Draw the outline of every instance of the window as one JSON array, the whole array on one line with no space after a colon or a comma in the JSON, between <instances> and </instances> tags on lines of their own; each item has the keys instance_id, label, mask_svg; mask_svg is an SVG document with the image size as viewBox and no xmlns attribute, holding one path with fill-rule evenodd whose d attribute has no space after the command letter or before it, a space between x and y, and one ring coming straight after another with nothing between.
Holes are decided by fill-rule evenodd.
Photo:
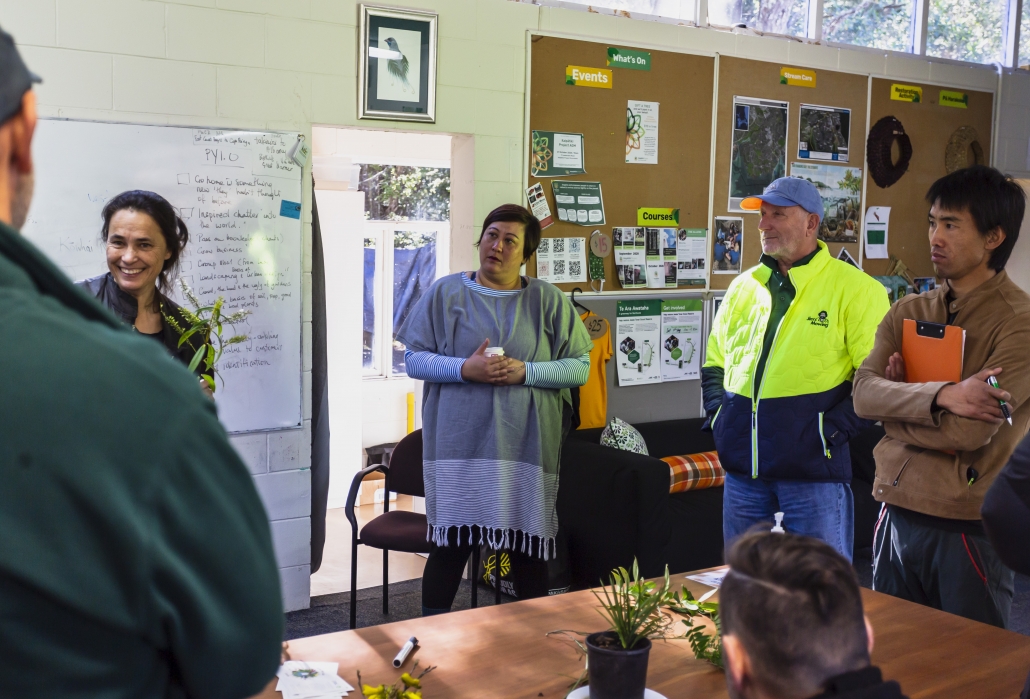
<instances>
[{"instance_id":1,"label":"window","mask_svg":"<svg viewBox=\"0 0 1030 699\"><path fill-rule=\"evenodd\" d=\"M742 23L761 32L766 33L796 36L805 36L807 32L807 21L809 0L709 0L709 23L718 26L731 26Z\"/></svg>"},{"instance_id":2,"label":"window","mask_svg":"<svg viewBox=\"0 0 1030 699\"><path fill-rule=\"evenodd\" d=\"M594 1L582 0L569 0L570 2L594 8L604 8L620 13L628 13L663 17L693 22L695 18L696 5L695 0L598 0Z\"/></svg>"},{"instance_id":3,"label":"window","mask_svg":"<svg viewBox=\"0 0 1030 699\"><path fill-rule=\"evenodd\" d=\"M979 63L989 63L1003 60L1002 51L1004 43L1003 26L1005 22L1007 0L928 0L930 4L927 31L926 55L936 57Z\"/></svg>"},{"instance_id":4,"label":"window","mask_svg":"<svg viewBox=\"0 0 1030 699\"><path fill-rule=\"evenodd\" d=\"M405 372L404 358L405 346L396 340L396 332L423 294L438 277L446 272L447 244L449 237L449 209L450 173L448 169L389 165L361 164L358 188L366 193L365 210L367 219L364 230L363 367L365 376L403 376Z\"/></svg>"},{"instance_id":5,"label":"window","mask_svg":"<svg viewBox=\"0 0 1030 699\"><path fill-rule=\"evenodd\" d=\"M824 0L823 37L825 41L903 52L911 52L912 34L913 0Z\"/></svg>"},{"instance_id":6,"label":"window","mask_svg":"<svg viewBox=\"0 0 1030 699\"><path fill-rule=\"evenodd\" d=\"M1030 0L1024 0L1022 7L1022 13L1019 46L1018 57L1017 66L1024 66L1030 64Z\"/></svg>"}]
</instances>

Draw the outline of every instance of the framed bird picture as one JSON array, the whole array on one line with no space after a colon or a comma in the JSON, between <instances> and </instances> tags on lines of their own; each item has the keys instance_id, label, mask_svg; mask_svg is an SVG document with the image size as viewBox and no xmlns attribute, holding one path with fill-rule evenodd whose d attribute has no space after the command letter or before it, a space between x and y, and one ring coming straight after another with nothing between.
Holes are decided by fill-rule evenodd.
<instances>
[{"instance_id":1,"label":"framed bird picture","mask_svg":"<svg viewBox=\"0 0 1030 699\"><path fill-rule=\"evenodd\" d=\"M437 50L437 27L438 17L436 13L362 4L359 32L360 60L361 73L358 88L358 119L377 119L428 122L435 122Z\"/></svg>"}]
</instances>

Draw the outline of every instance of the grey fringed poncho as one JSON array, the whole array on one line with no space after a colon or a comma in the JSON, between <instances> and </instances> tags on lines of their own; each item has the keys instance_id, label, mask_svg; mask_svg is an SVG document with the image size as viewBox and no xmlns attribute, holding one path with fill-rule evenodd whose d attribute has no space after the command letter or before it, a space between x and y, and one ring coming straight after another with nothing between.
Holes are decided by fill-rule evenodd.
<instances>
[{"instance_id":1,"label":"grey fringed poncho","mask_svg":"<svg viewBox=\"0 0 1030 699\"><path fill-rule=\"evenodd\" d=\"M568 391L523 386L496 386L480 383L425 383L423 406L424 477L429 535L436 545L447 545L448 531L456 527L460 543L462 531L478 525L486 542L494 548L515 546L513 532L520 532L522 550L549 559L557 531L556 501L563 402L571 399ZM569 300L553 285L530 278L526 287L516 292L494 291L468 282L461 273L439 279L420 300L396 335L412 352L426 351L448 357L470 357L488 337L492 346L502 346L509 357L533 363L582 356L593 346L588 334Z\"/></svg>"}]
</instances>

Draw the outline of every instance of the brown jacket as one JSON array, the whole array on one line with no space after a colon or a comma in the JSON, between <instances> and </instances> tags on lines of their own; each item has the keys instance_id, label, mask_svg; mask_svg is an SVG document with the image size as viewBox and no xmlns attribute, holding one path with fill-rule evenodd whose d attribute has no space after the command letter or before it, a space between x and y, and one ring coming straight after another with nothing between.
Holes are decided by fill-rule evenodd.
<instances>
[{"instance_id":1,"label":"brown jacket","mask_svg":"<svg viewBox=\"0 0 1030 699\"><path fill-rule=\"evenodd\" d=\"M1003 367L998 379L1000 386L1011 394L1012 427L959 417L938 409L931 411L936 395L947 383L900 383L883 378L890 355L901 350L903 323L905 318L946 323L949 310L947 300L949 283L924 294L906 296L893 305L878 328L874 347L857 372L854 384L854 409L860 417L882 421L887 435L874 450L876 465L873 493L876 500L930 515L952 519L979 520L981 503L988 488L1030 426L1030 297L1002 271L967 295L951 303L951 312L957 312L954 324L966 330L962 378L967 378L986 368ZM967 471L972 466L980 474L970 486Z\"/></svg>"}]
</instances>

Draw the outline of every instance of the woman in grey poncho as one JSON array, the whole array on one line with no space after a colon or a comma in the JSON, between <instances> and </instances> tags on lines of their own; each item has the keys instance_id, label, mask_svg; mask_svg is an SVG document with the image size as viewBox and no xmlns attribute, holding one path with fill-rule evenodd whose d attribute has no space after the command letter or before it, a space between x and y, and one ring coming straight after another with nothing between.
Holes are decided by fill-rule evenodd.
<instances>
[{"instance_id":1,"label":"woman in grey poncho","mask_svg":"<svg viewBox=\"0 0 1030 699\"><path fill-rule=\"evenodd\" d=\"M423 576L423 615L449 612L473 544L508 548L545 562L553 553L558 524L555 508L559 454L571 407L569 388L587 382L591 339L568 299L553 285L519 275L521 265L536 251L540 241L540 222L522 206L503 205L486 216L479 242L480 270L449 275L437 281L419 301L396 336L407 348L405 357L408 376L425 381L423 408L424 475L429 536L434 543ZM486 356L490 345L504 348L504 356Z\"/></svg>"}]
</instances>

